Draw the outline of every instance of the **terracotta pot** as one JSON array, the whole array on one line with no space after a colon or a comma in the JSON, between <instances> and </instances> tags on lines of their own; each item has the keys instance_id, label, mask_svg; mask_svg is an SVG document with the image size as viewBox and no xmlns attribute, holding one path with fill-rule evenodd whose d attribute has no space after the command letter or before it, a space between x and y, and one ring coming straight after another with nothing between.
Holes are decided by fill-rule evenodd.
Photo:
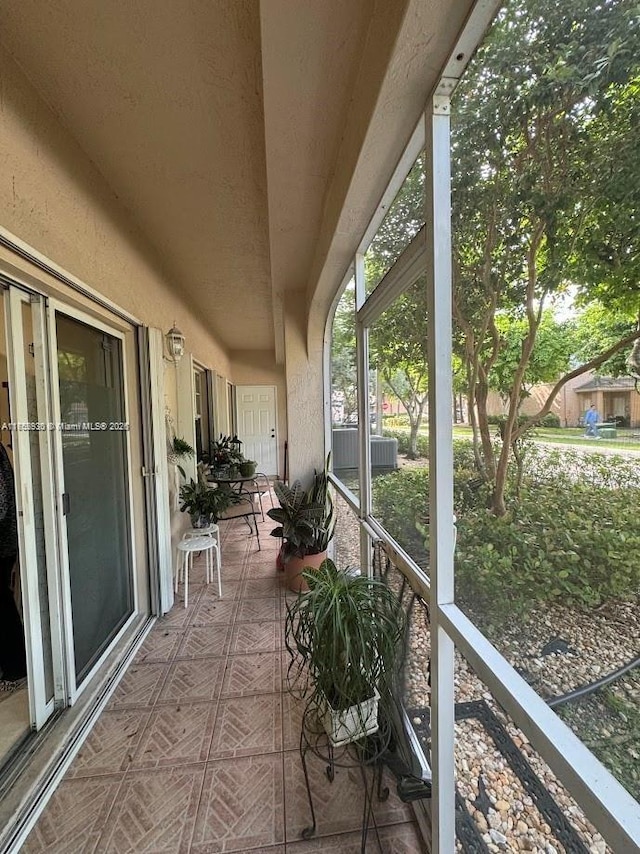
<instances>
[{"instance_id":1,"label":"terracotta pot","mask_svg":"<svg viewBox=\"0 0 640 854\"><path fill-rule=\"evenodd\" d=\"M289 557L285 564L285 569L288 589L296 593L304 590L308 590L308 585L301 573L307 568L317 569L326 558L326 550L318 554L310 555L301 558L297 557Z\"/></svg>"}]
</instances>

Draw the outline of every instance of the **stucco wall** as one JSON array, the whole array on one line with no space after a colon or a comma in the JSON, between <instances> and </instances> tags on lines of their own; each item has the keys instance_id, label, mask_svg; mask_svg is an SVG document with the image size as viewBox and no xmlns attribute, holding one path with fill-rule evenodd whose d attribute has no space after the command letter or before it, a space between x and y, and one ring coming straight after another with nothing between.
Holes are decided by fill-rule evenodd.
<instances>
[{"instance_id":1,"label":"stucco wall","mask_svg":"<svg viewBox=\"0 0 640 854\"><path fill-rule=\"evenodd\" d=\"M288 294L285 309L285 337L288 433L289 437L289 464L290 480L300 478L306 483L316 469L322 469L325 454L323 366L323 349L324 323L319 316L309 326L309 334L307 335L306 320L305 293Z\"/></svg>"},{"instance_id":2,"label":"stucco wall","mask_svg":"<svg viewBox=\"0 0 640 854\"><path fill-rule=\"evenodd\" d=\"M12 59L0 48L0 227L33 247L61 267L147 324L167 330L175 321L187 338L188 347L202 363L228 375L228 356L181 298L179 276L171 276L159 267L153 251L93 164L66 131L62 123L43 102Z\"/></svg>"}]
</instances>

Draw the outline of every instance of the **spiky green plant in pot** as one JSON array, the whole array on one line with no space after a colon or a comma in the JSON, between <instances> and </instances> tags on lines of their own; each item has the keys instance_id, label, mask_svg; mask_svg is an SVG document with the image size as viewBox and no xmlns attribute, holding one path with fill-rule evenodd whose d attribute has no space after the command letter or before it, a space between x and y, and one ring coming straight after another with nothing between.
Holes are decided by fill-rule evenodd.
<instances>
[{"instance_id":1,"label":"spiky green plant in pot","mask_svg":"<svg viewBox=\"0 0 640 854\"><path fill-rule=\"evenodd\" d=\"M303 572L310 590L300 593L298 599L288 606L285 627L285 643L291 658L289 677L310 703L316 705L319 715L334 746L358 739L377 730L377 704L379 697L388 697L401 653L405 621L404 613L397 598L383 580L340 571L331 560L325 560L317 570Z\"/></svg>"}]
</instances>

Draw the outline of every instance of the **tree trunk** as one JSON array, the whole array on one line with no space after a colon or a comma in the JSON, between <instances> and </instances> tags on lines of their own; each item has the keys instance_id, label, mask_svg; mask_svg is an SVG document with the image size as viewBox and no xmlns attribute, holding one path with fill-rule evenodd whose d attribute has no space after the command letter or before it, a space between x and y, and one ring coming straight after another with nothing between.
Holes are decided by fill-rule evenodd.
<instances>
[{"instance_id":1,"label":"tree trunk","mask_svg":"<svg viewBox=\"0 0 640 854\"><path fill-rule=\"evenodd\" d=\"M487 402L488 398L488 384L484 381L480 381L476 383L475 392L475 398L477 409L478 428L482 447L482 452L484 460L485 473L488 480L493 481L496 473L496 468L495 459L488 420Z\"/></svg>"},{"instance_id":2,"label":"tree trunk","mask_svg":"<svg viewBox=\"0 0 640 854\"><path fill-rule=\"evenodd\" d=\"M417 439L420 422L419 418L415 419L410 416L410 428L409 447L409 451L407 455L409 459L415 459L418 457L417 444Z\"/></svg>"},{"instance_id":3,"label":"tree trunk","mask_svg":"<svg viewBox=\"0 0 640 854\"><path fill-rule=\"evenodd\" d=\"M510 452L510 445L505 440L497 464L491 503L491 510L497 517L501 517L505 515L507 511L505 499L506 482Z\"/></svg>"}]
</instances>

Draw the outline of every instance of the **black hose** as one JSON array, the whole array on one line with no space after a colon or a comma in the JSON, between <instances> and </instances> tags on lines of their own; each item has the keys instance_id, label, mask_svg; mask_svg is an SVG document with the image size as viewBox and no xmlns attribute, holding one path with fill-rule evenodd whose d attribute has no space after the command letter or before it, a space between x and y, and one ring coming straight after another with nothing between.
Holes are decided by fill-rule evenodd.
<instances>
[{"instance_id":1,"label":"black hose","mask_svg":"<svg viewBox=\"0 0 640 854\"><path fill-rule=\"evenodd\" d=\"M547 704L552 708L562 705L567 702L586 696L607 685L629 672L640 664L640 657L638 657L628 663L617 670L603 677L596 681L579 687L565 694L556 696L546 700Z\"/></svg>"}]
</instances>

